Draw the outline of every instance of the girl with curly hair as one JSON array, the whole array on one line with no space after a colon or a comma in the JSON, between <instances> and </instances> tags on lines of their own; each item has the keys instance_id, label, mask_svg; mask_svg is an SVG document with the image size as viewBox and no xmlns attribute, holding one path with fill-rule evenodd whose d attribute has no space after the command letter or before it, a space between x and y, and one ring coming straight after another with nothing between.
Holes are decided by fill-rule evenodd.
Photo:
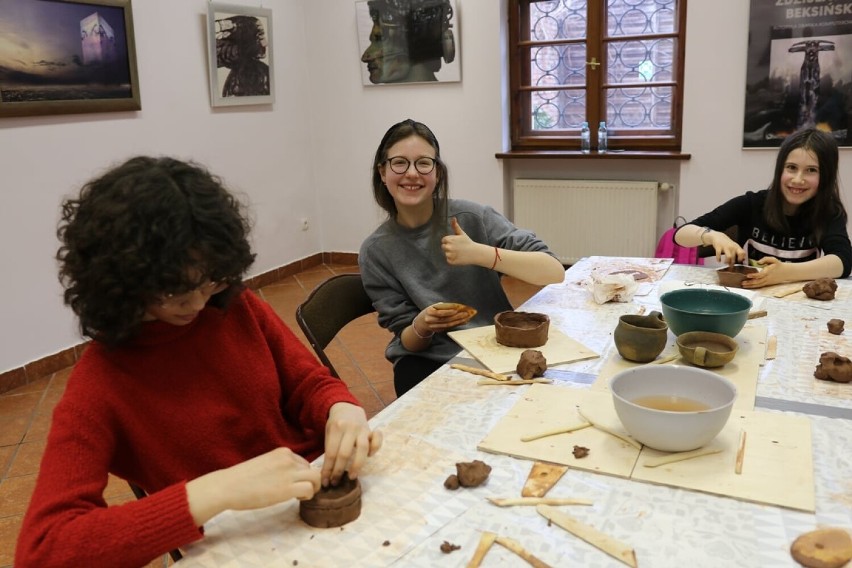
<instances>
[{"instance_id":1,"label":"girl with curly hair","mask_svg":"<svg viewBox=\"0 0 852 568\"><path fill-rule=\"evenodd\" d=\"M65 301L78 317L83 334L92 340L72 372L62 399L56 407L36 486L17 544L16 566L140 566L165 553L203 537L203 523L226 509L244 510L269 506L292 498L308 499L322 486L337 484L345 471L356 478L367 457L380 449L381 434L370 430L365 413L343 383L324 368L266 303L240 283L255 258L248 242L249 222L242 206L215 177L200 166L168 158L135 157L86 184L77 197L64 201L58 235L62 244L57 254ZM110 473L136 484L149 494L145 499L109 507L102 496ZM322 470L310 467L309 461L326 452Z\"/></svg>"},{"instance_id":2,"label":"girl with curly hair","mask_svg":"<svg viewBox=\"0 0 852 568\"><path fill-rule=\"evenodd\" d=\"M773 180L769 188L735 197L712 211L680 227L673 237L676 244L686 247L712 246L719 262L723 255L729 264L748 262L761 268L757 273L748 274L742 285L746 288L757 288L780 283L813 280L819 278L847 278L852 270L852 247L847 230L847 213L841 199L838 178L838 145L831 134L815 128L806 128L793 133L785 138L777 155ZM730 238L725 231L731 227L737 227L735 239Z\"/></svg>"}]
</instances>

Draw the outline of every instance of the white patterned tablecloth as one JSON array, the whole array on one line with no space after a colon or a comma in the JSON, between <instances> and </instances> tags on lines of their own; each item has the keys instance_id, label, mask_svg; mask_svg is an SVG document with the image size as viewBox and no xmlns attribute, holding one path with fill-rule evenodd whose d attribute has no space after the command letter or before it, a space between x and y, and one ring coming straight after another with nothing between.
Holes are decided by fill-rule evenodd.
<instances>
[{"instance_id":1,"label":"white patterned tablecloth","mask_svg":"<svg viewBox=\"0 0 852 568\"><path fill-rule=\"evenodd\" d=\"M385 445L362 472L363 502L361 517L340 529L314 529L300 522L295 501L257 511L225 512L205 524L205 539L187 548L179 567L407 567L466 566L484 530L514 539L550 566L616 567L624 565L554 525L528 507L501 508L490 504L485 497L518 497L533 462L476 451L476 446L525 392L526 386L477 387L478 377L445 366L370 421L385 433ZM633 547L640 567L795 567L788 548L797 535L824 525L852 528L852 420L807 413L812 425L817 511L813 514L570 469L547 495L591 499L593 506L562 508L574 517ZM805 302L767 298L765 324L779 339L778 358L764 366L759 383L759 396L849 409L849 399L818 388L806 380L811 357L819 357L821 329L830 314ZM588 305L570 282L570 269L563 284L544 288L523 309L550 313L555 326L603 355L611 348L611 333L620 314L636 312L637 304ZM493 467L488 483L478 488L449 491L442 484L455 469L455 462L481 459ZM482 566L529 566L509 551L495 544L488 553ZM712 282L710 269L673 267L667 277ZM567 365L566 369L593 375L604 358ZM831 309L831 316L852 322L852 308L846 302ZM462 547L448 555L439 550L445 541ZM588 389L588 383L565 381L566 386Z\"/></svg>"}]
</instances>

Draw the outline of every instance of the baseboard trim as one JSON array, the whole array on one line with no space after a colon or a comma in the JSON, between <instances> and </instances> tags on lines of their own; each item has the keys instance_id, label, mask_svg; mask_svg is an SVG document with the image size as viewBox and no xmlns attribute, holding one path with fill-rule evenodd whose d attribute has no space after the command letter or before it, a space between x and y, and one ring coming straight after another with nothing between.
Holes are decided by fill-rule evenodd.
<instances>
[{"instance_id":1,"label":"baseboard trim","mask_svg":"<svg viewBox=\"0 0 852 568\"><path fill-rule=\"evenodd\" d=\"M84 342L74 346L11 370L0 373L0 394L8 392L66 368L74 365L81 355L88 342ZM323 252L318 253L257 275L247 278L244 282L249 288L256 290L274 282L323 264L352 265L357 265L358 253Z\"/></svg>"}]
</instances>

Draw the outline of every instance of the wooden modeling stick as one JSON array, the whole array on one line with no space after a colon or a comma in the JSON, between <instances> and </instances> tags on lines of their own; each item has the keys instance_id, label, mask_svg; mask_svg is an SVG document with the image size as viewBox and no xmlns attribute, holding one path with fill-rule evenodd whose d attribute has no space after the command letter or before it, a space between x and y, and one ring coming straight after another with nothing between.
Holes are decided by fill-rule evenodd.
<instances>
[{"instance_id":1,"label":"wooden modeling stick","mask_svg":"<svg viewBox=\"0 0 852 568\"><path fill-rule=\"evenodd\" d=\"M467 568L479 568L484 558L491 546L495 541L498 536L494 533L486 531L482 533L482 534L476 550L473 556L467 565Z\"/></svg>"},{"instance_id":2,"label":"wooden modeling stick","mask_svg":"<svg viewBox=\"0 0 852 568\"><path fill-rule=\"evenodd\" d=\"M652 468L677 462L722 452L722 448L716 448L706 447L690 451L673 453L668 455L655 458L648 458L643 465L646 467Z\"/></svg>"},{"instance_id":3,"label":"wooden modeling stick","mask_svg":"<svg viewBox=\"0 0 852 568\"><path fill-rule=\"evenodd\" d=\"M561 478L568 469L567 465L556 464L539 461L535 461L528 476L521 493L522 497L543 497Z\"/></svg>"},{"instance_id":4,"label":"wooden modeling stick","mask_svg":"<svg viewBox=\"0 0 852 568\"><path fill-rule=\"evenodd\" d=\"M528 436L521 437L521 442L531 442L540 438L546 438L549 436L555 436L559 434L565 434L586 428L592 425L590 422L583 422L583 423L550 430L536 434L531 434Z\"/></svg>"},{"instance_id":5,"label":"wooden modeling stick","mask_svg":"<svg viewBox=\"0 0 852 568\"><path fill-rule=\"evenodd\" d=\"M777 352L777 336L773 335L768 338L766 347L765 356L765 360L772 360L776 358Z\"/></svg>"},{"instance_id":6,"label":"wooden modeling stick","mask_svg":"<svg viewBox=\"0 0 852 568\"><path fill-rule=\"evenodd\" d=\"M513 498L498 498L488 497L487 500L493 504L501 507L518 506L536 506L541 504L554 506L575 505L593 505L592 501L588 500L568 498L527 497Z\"/></svg>"},{"instance_id":7,"label":"wooden modeling stick","mask_svg":"<svg viewBox=\"0 0 852 568\"><path fill-rule=\"evenodd\" d=\"M526 550L516 541L507 537L497 536L495 542L500 545L503 546L523 559L535 568L551 568L550 565L542 561Z\"/></svg>"},{"instance_id":8,"label":"wooden modeling stick","mask_svg":"<svg viewBox=\"0 0 852 568\"><path fill-rule=\"evenodd\" d=\"M481 386L486 385L518 385L542 383L545 384L550 384L554 381L552 379L538 378L533 379L508 379L504 380L488 379L479 380L477 384Z\"/></svg>"},{"instance_id":9,"label":"wooden modeling stick","mask_svg":"<svg viewBox=\"0 0 852 568\"><path fill-rule=\"evenodd\" d=\"M679 354L673 354L662 358L657 360L652 361L646 364L659 365L668 363L678 359L682 356L678 353Z\"/></svg>"},{"instance_id":10,"label":"wooden modeling stick","mask_svg":"<svg viewBox=\"0 0 852 568\"><path fill-rule=\"evenodd\" d=\"M588 525L582 523L560 511L547 505L537 505L536 511L553 523L629 566L637 568L637 562L634 550L628 546Z\"/></svg>"},{"instance_id":11,"label":"wooden modeling stick","mask_svg":"<svg viewBox=\"0 0 852 568\"><path fill-rule=\"evenodd\" d=\"M487 370L460 364L450 364L451 368L467 372L473 374L490 378L499 381L506 381L510 380L510 377Z\"/></svg>"},{"instance_id":12,"label":"wooden modeling stick","mask_svg":"<svg viewBox=\"0 0 852 568\"><path fill-rule=\"evenodd\" d=\"M736 457L735 468L735 474L741 474L743 466L744 456L745 447L747 434L745 430L741 431L738 449Z\"/></svg>"},{"instance_id":13,"label":"wooden modeling stick","mask_svg":"<svg viewBox=\"0 0 852 568\"><path fill-rule=\"evenodd\" d=\"M594 427L599 430L618 438L639 450L641 450L642 447L640 443L629 436L623 435L597 423L596 423L583 414L581 410L577 408L578 413L582 418L588 422Z\"/></svg>"},{"instance_id":14,"label":"wooden modeling stick","mask_svg":"<svg viewBox=\"0 0 852 568\"><path fill-rule=\"evenodd\" d=\"M793 289L782 290L774 293L773 296L776 298L783 298L793 294L799 292L803 291L802 287L792 288Z\"/></svg>"}]
</instances>

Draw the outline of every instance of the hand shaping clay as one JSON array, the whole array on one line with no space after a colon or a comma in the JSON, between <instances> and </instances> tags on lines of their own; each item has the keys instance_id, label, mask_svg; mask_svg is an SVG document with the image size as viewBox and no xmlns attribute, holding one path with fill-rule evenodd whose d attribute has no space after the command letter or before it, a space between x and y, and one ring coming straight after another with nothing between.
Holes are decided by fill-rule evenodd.
<instances>
[{"instance_id":1,"label":"hand shaping clay","mask_svg":"<svg viewBox=\"0 0 852 568\"><path fill-rule=\"evenodd\" d=\"M518 375L523 379L530 379L543 376L547 366L546 360L541 351L528 349L522 353L516 368Z\"/></svg>"},{"instance_id":2,"label":"hand shaping clay","mask_svg":"<svg viewBox=\"0 0 852 568\"><path fill-rule=\"evenodd\" d=\"M808 283L802 289L805 294L810 298L824 301L833 300L835 297L835 292L837 288L837 284L835 280L831 278L820 278Z\"/></svg>"},{"instance_id":3,"label":"hand shaping clay","mask_svg":"<svg viewBox=\"0 0 852 568\"><path fill-rule=\"evenodd\" d=\"M815 370L814 374L815 378L822 380L831 380L842 383L849 383L852 379L852 361L848 358L840 355L834 352L825 352L820 355L820 361Z\"/></svg>"},{"instance_id":4,"label":"hand shaping clay","mask_svg":"<svg viewBox=\"0 0 852 568\"><path fill-rule=\"evenodd\" d=\"M826 528L812 531L800 535L793 543L791 547L791 554L796 561L807 568L839 568L846 564L852 557L852 538L847 531L837 528Z\"/></svg>"},{"instance_id":5,"label":"hand shaping clay","mask_svg":"<svg viewBox=\"0 0 852 568\"><path fill-rule=\"evenodd\" d=\"M339 527L358 518L361 508L361 487L359 481L350 479L347 473L345 473L338 485L322 488L312 499L300 502L300 517L310 526L321 528Z\"/></svg>"}]
</instances>

